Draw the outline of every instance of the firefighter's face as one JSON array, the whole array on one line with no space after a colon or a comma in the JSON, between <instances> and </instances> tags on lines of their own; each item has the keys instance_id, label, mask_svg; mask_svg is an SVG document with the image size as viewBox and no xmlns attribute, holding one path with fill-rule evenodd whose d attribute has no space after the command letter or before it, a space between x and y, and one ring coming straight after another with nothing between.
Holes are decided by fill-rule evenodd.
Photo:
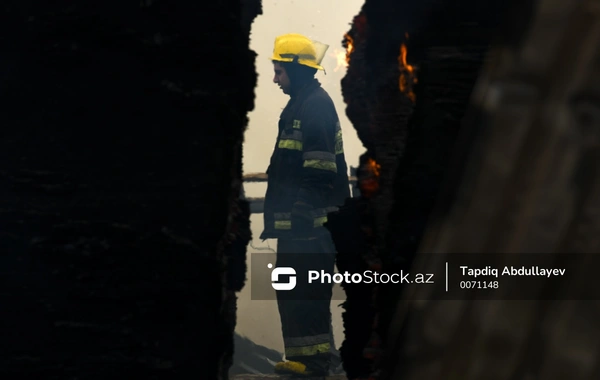
<instances>
[{"instance_id":1,"label":"firefighter's face","mask_svg":"<svg viewBox=\"0 0 600 380\"><path fill-rule=\"evenodd\" d=\"M274 75L273 82L278 85L285 94L289 94L290 88L290 81L286 71L284 67L280 63L274 62Z\"/></svg>"}]
</instances>

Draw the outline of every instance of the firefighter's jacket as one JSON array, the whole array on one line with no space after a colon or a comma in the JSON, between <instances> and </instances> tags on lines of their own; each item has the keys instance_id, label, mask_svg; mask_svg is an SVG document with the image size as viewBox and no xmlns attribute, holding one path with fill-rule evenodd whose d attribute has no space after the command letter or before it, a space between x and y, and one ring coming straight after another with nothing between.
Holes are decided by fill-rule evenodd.
<instances>
[{"instance_id":1,"label":"firefighter's jacket","mask_svg":"<svg viewBox=\"0 0 600 380\"><path fill-rule=\"evenodd\" d=\"M342 133L337 113L330 97L317 80L313 79L309 84L292 97L282 112L279 122L279 132L268 170L268 185L264 205L264 229L260 239L281 238L303 238L318 237L330 232L322 225L327 221L327 213L334 211L350 196L347 167L343 150ZM292 225L292 210L297 203L310 206L305 214L312 220L312 229L305 228L301 231Z\"/></svg>"}]
</instances>

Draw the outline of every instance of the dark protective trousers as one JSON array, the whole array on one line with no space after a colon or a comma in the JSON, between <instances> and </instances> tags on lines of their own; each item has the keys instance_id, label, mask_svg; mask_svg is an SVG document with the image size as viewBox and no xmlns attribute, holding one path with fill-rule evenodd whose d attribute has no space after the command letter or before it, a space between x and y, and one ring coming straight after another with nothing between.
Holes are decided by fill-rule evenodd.
<instances>
[{"instance_id":1,"label":"dark protective trousers","mask_svg":"<svg viewBox=\"0 0 600 380\"><path fill-rule=\"evenodd\" d=\"M278 308L281 320L286 360L304 363L310 371L326 372L330 369L331 353L335 351L331 321L330 304L333 284L308 284L307 279L301 275L297 277L296 287L290 291L277 291ZM277 246L277 267L293 267L298 274L306 273L310 270L324 271L332 275L335 263L335 248L329 235L311 240L295 240L279 239Z\"/></svg>"}]
</instances>

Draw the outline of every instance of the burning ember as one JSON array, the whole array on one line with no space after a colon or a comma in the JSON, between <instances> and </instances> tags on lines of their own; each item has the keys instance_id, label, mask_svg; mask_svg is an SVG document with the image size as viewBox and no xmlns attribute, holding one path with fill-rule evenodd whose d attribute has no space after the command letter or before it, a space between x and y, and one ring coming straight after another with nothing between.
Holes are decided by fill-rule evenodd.
<instances>
[{"instance_id":1,"label":"burning ember","mask_svg":"<svg viewBox=\"0 0 600 380\"><path fill-rule=\"evenodd\" d=\"M334 56L337 61L337 65L334 71L336 72L340 69L348 66L350 60L350 56L353 50L353 40L347 33L344 36L345 39L346 51L338 50L339 49L334 50Z\"/></svg>"},{"instance_id":2,"label":"burning ember","mask_svg":"<svg viewBox=\"0 0 600 380\"><path fill-rule=\"evenodd\" d=\"M417 79L415 75L415 68L411 65L407 63L407 47L403 42L400 48L400 53L398 57L398 61L400 73L399 82L399 87L400 91L408 96L410 100L414 103L416 99L416 97L412 89L413 85L417 83Z\"/></svg>"},{"instance_id":3,"label":"burning ember","mask_svg":"<svg viewBox=\"0 0 600 380\"><path fill-rule=\"evenodd\" d=\"M370 158L369 158L367 162L367 168L371 174L372 173L377 179L380 175L380 171L381 167L374 159Z\"/></svg>"},{"instance_id":4,"label":"burning ember","mask_svg":"<svg viewBox=\"0 0 600 380\"><path fill-rule=\"evenodd\" d=\"M347 34L345 34L346 48L347 52L346 53L346 61L348 64L350 60L350 56L353 51L354 47L353 46L354 41L353 41L352 37Z\"/></svg>"},{"instance_id":5,"label":"burning ember","mask_svg":"<svg viewBox=\"0 0 600 380\"><path fill-rule=\"evenodd\" d=\"M364 174L362 172L361 178L359 182L359 187L362 195L368 198L372 196L379 188L379 179L381 166L373 159L370 157L363 167Z\"/></svg>"}]
</instances>

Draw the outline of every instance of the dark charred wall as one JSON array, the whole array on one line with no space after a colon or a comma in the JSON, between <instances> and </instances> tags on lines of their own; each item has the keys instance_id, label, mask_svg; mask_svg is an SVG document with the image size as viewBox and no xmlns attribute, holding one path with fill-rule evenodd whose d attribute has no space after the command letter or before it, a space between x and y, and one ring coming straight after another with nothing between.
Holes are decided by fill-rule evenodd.
<instances>
[{"instance_id":1,"label":"dark charred wall","mask_svg":"<svg viewBox=\"0 0 600 380\"><path fill-rule=\"evenodd\" d=\"M349 200L337 215L332 215L330 227L338 248L338 269L358 272L365 269L393 273L409 269L418 248L446 176L467 106L490 45L497 35L499 23L507 14L508 5L499 1L406 1L367 0L348 33L352 48L348 72L342 83L347 114L368 150L362 157L358 177L362 196L358 199ZM344 319L346 337L341 350L345 368L350 379L380 373L387 333L402 287L397 285L374 287L347 285ZM406 49L405 61L402 54L402 45Z\"/></svg>"},{"instance_id":2,"label":"dark charred wall","mask_svg":"<svg viewBox=\"0 0 600 380\"><path fill-rule=\"evenodd\" d=\"M236 0L218 2L131 0L93 2L20 0L4 2L0 38L0 118L0 266L1 270L0 311L0 378L60 378L99 379L127 377L153 379L212 379L225 372L231 348L234 304L227 295L244 284L245 268L240 266L234 277L227 277L228 256L243 260L249 232L247 204L238 201L241 172L241 147L247 112L253 108L254 54L248 49L250 23L261 8L258 0L242 9Z\"/></svg>"},{"instance_id":3,"label":"dark charred wall","mask_svg":"<svg viewBox=\"0 0 600 380\"><path fill-rule=\"evenodd\" d=\"M332 215L330 225L338 251L338 269L358 272L366 269L397 274L402 268L424 274L433 262L445 262L449 253L468 252L482 260L489 253L507 252L516 257L535 252L540 262L553 262L570 273L554 284L524 289L509 281L502 284L503 299L477 300L466 289L448 291L440 281L412 299L401 297L402 286L347 286L344 319L346 338L340 350L349 379L503 379L528 378L553 379L594 379L599 377L597 311L595 297L585 283L596 268L590 260L599 250L599 138L599 72L600 20L593 1L572 2L534 1L504 2L455 1L386 1L368 0L349 31L350 65L342 84L348 113L367 149L358 173L361 198L349 200L339 213ZM414 70L418 82L393 89L399 74L409 76ZM398 45L406 44L407 60L394 72ZM505 256L486 262L501 267ZM439 294L448 294L451 301L435 300ZM573 262L560 257L560 252L572 254Z\"/></svg>"},{"instance_id":4,"label":"dark charred wall","mask_svg":"<svg viewBox=\"0 0 600 380\"><path fill-rule=\"evenodd\" d=\"M494 61L487 62L479 79L461 131L460 150L439 206L432 217L420 247L414 269L417 273L433 261L449 261L452 252L469 252L492 268L502 268L508 258L534 257L536 266L547 264L566 270L555 282L538 280L526 286L514 279L500 281L501 294L480 301L466 289L444 289L444 283L436 283L419 302L404 301L398 305L393 327L388 334L390 371L385 379L446 379L450 378L504 380L513 379L596 379L600 377L597 286L590 283L599 266L592 261L600 251L600 25L600 15L591 1L561 3L542 1L521 1L502 30L501 39L493 48ZM446 294L452 301L435 300L435 294Z\"/></svg>"}]
</instances>

